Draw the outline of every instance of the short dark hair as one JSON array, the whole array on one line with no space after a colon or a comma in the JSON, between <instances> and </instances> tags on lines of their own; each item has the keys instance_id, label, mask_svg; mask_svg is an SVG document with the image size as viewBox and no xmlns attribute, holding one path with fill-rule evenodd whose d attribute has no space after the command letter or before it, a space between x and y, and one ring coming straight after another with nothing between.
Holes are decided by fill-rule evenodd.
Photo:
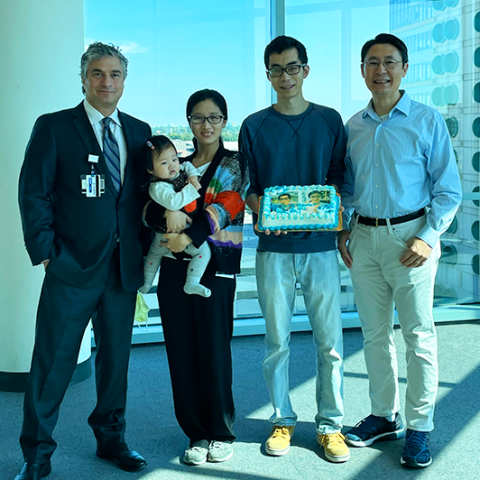
<instances>
[{"instance_id":1,"label":"short dark hair","mask_svg":"<svg viewBox=\"0 0 480 480\"><path fill-rule=\"evenodd\" d=\"M323 194L319 191L313 191L309 193L308 196L310 198L313 196L311 195L317 194L321 196Z\"/></svg>"},{"instance_id":2,"label":"short dark hair","mask_svg":"<svg viewBox=\"0 0 480 480\"><path fill-rule=\"evenodd\" d=\"M389 44L393 46L398 50L401 55L403 64L408 63L408 51L407 47L403 41L399 38L393 35L385 33L381 33L373 39L366 42L362 48L361 53L361 61L364 62L369 50L373 46L377 44Z\"/></svg>"},{"instance_id":3,"label":"short dark hair","mask_svg":"<svg viewBox=\"0 0 480 480\"><path fill-rule=\"evenodd\" d=\"M223 116L225 117L224 120L228 120L228 115L227 104L225 98L217 91L209 89L203 89L192 94L187 102L186 111L187 121L190 116L192 112L194 107L199 103L206 100L211 100L220 110Z\"/></svg>"},{"instance_id":4,"label":"short dark hair","mask_svg":"<svg viewBox=\"0 0 480 480\"><path fill-rule=\"evenodd\" d=\"M270 42L265 49L264 56L264 60L267 71L269 69L269 65L270 55L274 53L280 54L286 50L293 48L297 50L299 59L302 64L308 64L308 59L306 49L304 45L300 42L294 38L282 35L277 37Z\"/></svg>"},{"instance_id":5,"label":"short dark hair","mask_svg":"<svg viewBox=\"0 0 480 480\"><path fill-rule=\"evenodd\" d=\"M160 155L166 150L171 147L177 152L176 147L170 139L164 135L155 135L148 138L145 143L143 147L145 154L146 162L146 166L147 170L151 171L154 167L153 162L153 155Z\"/></svg>"},{"instance_id":6,"label":"short dark hair","mask_svg":"<svg viewBox=\"0 0 480 480\"><path fill-rule=\"evenodd\" d=\"M286 196L290 199L291 199L291 195L288 193L283 193L279 195L278 194L278 198L279 200L281 196L282 197Z\"/></svg>"}]
</instances>

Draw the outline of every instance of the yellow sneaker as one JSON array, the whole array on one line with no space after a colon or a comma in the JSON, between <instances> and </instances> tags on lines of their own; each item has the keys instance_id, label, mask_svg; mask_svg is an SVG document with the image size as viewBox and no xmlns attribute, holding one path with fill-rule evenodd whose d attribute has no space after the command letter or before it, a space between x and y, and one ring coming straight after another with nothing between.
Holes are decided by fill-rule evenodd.
<instances>
[{"instance_id":1,"label":"yellow sneaker","mask_svg":"<svg viewBox=\"0 0 480 480\"><path fill-rule=\"evenodd\" d=\"M317 433L317 441L324 449L325 455L328 460L336 463L345 462L350 459L350 455L349 450L345 442L345 437L339 432L328 434L323 434Z\"/></svg>"},{"instance_id":2,"label":"yellow sneaker","mask_svg":"<svg viewBox=\"0 0 480 480\"><path fill-rule=\"evenodd\" d=\"M290 446L291 439L293 436L294 426L274 426L265 444L265 450L268 455L277 456L281 456L287 454L289 450Z\"/></svg>"}]
</instances>

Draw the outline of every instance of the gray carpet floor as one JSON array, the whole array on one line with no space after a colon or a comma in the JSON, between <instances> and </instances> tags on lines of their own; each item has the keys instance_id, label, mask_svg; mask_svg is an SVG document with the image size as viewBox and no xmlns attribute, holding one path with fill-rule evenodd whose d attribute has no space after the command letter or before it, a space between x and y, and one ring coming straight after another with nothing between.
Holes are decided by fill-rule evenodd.
<instances>
[{"instance_id":1,"label":"gray carpet floor","mask_svg":"<svg viewBox=\"0 0 480 480\"><path fill-rule=\"evenodd\" d=\"M95 442L86 420L95 403L94 378L70 387L63 403L55 436L59 446L52 459L53 471L49 479L87 480L91 479L194 480L298 480L426 479L471 480L480 479L479 450L480 446L480 322L438 325L440 376L435 429L432 434L431 445L434 462L429 468L419 471L405 470L399 462L403 446L403 441L378 443L369 448L351 450L351 460L343 464L329 464L315 439L315 353L310 333L292 334L290 369L292 402L298 414L298 421L290 452L284 457L268 457L262 446L270 430L268 419L271 413L267 391L262 376L260 362L263 355L263 337L246 337L233 339L234 377L234 390L237 412L235 454L228 462L217 464L207 463L198 467L184 466L180 459L188 441L175 421L165 349L164 345L135 346L132 350L129 391L127 441L130 446L143 454L148 462L147 469L137 473L124 472L94 455ZM369 413L368 384L363 356L361 331L351 330L344 334L345 356L344 419L345 429L352 426ZM22 465L22 456L18 441L22 417L23 394L0 392L0 480L13 480ZM400 330L396 330L402 405L406 386L405 375L404 346Z\"/></svg>"}]
</instances>

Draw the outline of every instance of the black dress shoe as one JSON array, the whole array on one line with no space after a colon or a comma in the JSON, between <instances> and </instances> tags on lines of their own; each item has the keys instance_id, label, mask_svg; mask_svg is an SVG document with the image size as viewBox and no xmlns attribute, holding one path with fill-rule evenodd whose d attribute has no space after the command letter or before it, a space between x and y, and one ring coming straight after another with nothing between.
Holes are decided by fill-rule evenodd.
<instances>
[{"instance_id":1,"label":"black dress shoe","mask_svg":"<svg viewBox=\"0 0 480 480\"><path fill-rule=\"evenodd\" d=\"M118 467L125 471L134 472L141 470L146 466L146 461L139 453L128 448L126 444L122 442L106 446L97 445L96 455L103 459L114 461Z\"/></svg>"},{"instance_id":2,"label":"black dress shoe","mask_svg":"<svg viewBox=\"0 0 480 480\"><path fill-rule=\"evenodd\" d=\"M15 480L40 480L40 479L48 476L51 472L51 463L52 462L48 461L44 463L30 463L26 462L23 467L19 475L15 476Z\"/></svg>"}]
</instances>

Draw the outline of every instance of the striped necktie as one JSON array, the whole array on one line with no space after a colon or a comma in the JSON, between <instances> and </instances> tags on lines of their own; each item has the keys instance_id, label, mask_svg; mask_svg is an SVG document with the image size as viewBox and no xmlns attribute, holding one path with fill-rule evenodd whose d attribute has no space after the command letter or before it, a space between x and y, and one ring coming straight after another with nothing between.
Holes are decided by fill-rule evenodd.
<instances>
[{"instance_id":1,"label":"striped necktie","mask_svg":"<svg viewBox=\"0 0 480 480\"><path fill-rule=\"evenodd\" d=\"M112 120L110 117L106 117L102 120L103 126L103 151L107 166L117 194L117 197L120 190L121 184L120 161L119 147L116 139L110 128L110 124Z\"/></svg>"}]
</instances>

